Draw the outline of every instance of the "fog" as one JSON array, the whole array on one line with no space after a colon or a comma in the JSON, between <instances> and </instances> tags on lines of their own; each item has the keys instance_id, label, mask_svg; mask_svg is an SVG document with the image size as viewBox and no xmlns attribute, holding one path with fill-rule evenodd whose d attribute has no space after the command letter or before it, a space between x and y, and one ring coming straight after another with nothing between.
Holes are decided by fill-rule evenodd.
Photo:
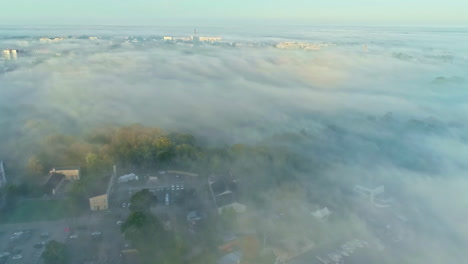
<instances>
[{"instance_id":1,"label":"fog","mask_svg":"<svg viewBox=\"0 0 468 264\"><path fill-rule=\"evenodd\" d=\"M357 199L352 188L357 184L369 187L385 185L385 193L396 201L388 214L405 216L405 239L399 244L379 252L379 263L442 263L462 263L466 261L468 244L467 176L468 142L468 36L464 29L372 28L255 28L207 28L203 34L222 36L228 41L238 43L296 41L333 44L318 50L283 50L270 46L252 47L242 46L232 47L205 45L192 47L186 45L164 46L138 45L129 43L113 46L103 39L97 41L70 39L45 45L36 41L40 35L50 37L77 34L116 36L162 36L174 30L174 35L183 35L185 29L153 28L134 29L104 28L81 29L67 33L67 29L36 29L22 28L17 35L10 28L0 28L0 49L13 48L26 51L45 50L44 53L19 53L15 68L0 74L0 161L22 163L44 135L58 132L76 134L107 125L127 125L136 123L160 127L167 131L184 131L194 134L204 145L215 146L238 143L280 145L298 154L310 163L309 172L290 167L291 177L297 177L305 189L318 199L317 206L327 206L333 213L332 232L321 235L334 238L340 232L354 232L371 241L381 240L347 203ZM268 199L291 192L292 197L296 191L280 187L262 194ZM298 196L290 199L299 207L305 201ZM35 39L26 46L20 46L25 39ZM298 224L312 220L293 218Z\"/></svg>"}]
</instances>

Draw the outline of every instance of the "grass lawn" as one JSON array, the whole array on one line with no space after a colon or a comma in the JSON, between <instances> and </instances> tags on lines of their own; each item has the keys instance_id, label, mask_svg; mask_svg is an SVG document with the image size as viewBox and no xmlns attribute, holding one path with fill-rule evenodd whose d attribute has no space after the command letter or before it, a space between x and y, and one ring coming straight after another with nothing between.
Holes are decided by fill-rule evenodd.
<instances>
[{"instance_id":1,"label":"grass lawn","mask_svg":"<svg viewBox=\"0 0 468 264\"><path fill-rule=\"evenodd\" d=\"M14 209L9 212L8 215L1 217L0 221L4 223L18 223L22 222L43 221L57 220L69 216L69 205L70 203L66 200L22 200L18 201Z\"/></svg>"}]
</instances>

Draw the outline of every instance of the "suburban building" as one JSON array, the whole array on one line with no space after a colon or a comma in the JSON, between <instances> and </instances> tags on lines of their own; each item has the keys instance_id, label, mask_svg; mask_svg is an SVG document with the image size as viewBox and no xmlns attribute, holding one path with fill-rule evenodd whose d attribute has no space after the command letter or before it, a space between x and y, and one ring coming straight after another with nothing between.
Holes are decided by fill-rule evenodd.
<instances>
[{"instance_id":1,"label":"suburban building","mask_svg":"<svg viewBox=\"0 0 468 264\"><path fill-rule=\"evenodd\" d=\"M227 177L221 178L214 180L213 177L209 177L208 182L210 192L218 211L218 214L222 214L223 210L230 208L234 209L238 213L245 212L246 206L242 204L237 201L237 181Z\"/></svg>"},{"instance_id":2,"label":"suburban building","mask_svg":"<svg viewBox=\"0 0 468 264\"><path fill-rule=\"evenodd\" d=\"M90 210L93 211L98 211L107 210L109 207L109 199L110 193L113 183L114 177L112 176L108 176L101 179L94 185L93 184L94 189L89 191L91 194L89 200L90 206Z\"/></svg>"},{"instance_id":3,"label":"suburban building","mask_svg":"<svg viewBox=\"0 0 468 264\"><path fill-rule=\"evenodd\" d=\"M49 172L50 174L54 173L63 174L67 180L79 180L80 178L80 167L56 167L58 168L54 168Z\"/></svg>"},{"instance_id":4,"label":"suburban building","mask_svg":"<svg viewBox=\"0 0 468 264\"><path fill-rule=\"evenodd\" d=\"M61 185L62 185L65 178L65 176L64 174L56 173L51 173L47 179L44 183L45 194L48 196L51 195L51 196L55 196L56 192L60 186Z\"/></svg>"},{"instance_id":5,"label":"suburban building","mask_svg":"<svg viewBox=\"0 0 468 264\"><path fill-rule=\"evenodd\" d=\"M6 177L3 164L3 161L0 161L0 188L6 185L7 181L6 182Z\"/></svg>"},{"instance_id":6,"label":"suburban building","mask_svg":"<svg viewBox=\"0 0 468 264\"><path fill-rule=\"evenodd\" d=\"M108 208L108 196L107 194L103 194L93 197L89 198L90 205L90 209L93 211L107 210Z\"/></svg>"}]
</instances>

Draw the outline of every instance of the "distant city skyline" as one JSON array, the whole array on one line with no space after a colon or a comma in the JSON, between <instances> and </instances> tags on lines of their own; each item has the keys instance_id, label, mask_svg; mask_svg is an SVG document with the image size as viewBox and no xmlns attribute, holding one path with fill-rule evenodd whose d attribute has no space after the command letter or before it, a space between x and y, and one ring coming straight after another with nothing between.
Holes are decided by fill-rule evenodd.
<instances>
[{"instance_id":1,"label":"distant city skyline","mask_svg":"<svg viewBox=\"0 0 468 264\"><path fill-rule=\"evenodd\" d=\"M465 12L468 8L468 0L449 0L445 1L425 0L413 0L409 1L397 0L389 1L357 0L353 1L343 0L314 1L298 0L278 0L274 1L258 0L252 0L245 4L241 4L237 1L217 0L201 0L197 1L185 0L172 1L166 0L144 0L122 1L100 0L95 1L87 0L73 0L64 2L57 0L45 0L38 2L34 0L19 0L2 3L0 25L32 25L36 24L47 25L188 25L196 24L203 25L214 23L234 24L238 23L295 24L366 25L402 25L453 26L468 26L468 17Z\"/></svg>"}]
</instances>

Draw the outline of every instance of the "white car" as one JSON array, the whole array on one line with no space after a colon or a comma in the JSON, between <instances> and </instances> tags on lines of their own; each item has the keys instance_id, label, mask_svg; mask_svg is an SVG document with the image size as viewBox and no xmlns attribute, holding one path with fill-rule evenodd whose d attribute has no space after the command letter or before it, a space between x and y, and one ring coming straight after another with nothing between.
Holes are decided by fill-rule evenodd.
<instances>
[{"instance_id":1,"label":"white car","mask_svg":"<svg viewBox=\"0 0 468 264\"><path fill-rule=\"evenodd\" d=\"M180 188L182 189L180 190L184 190L184 185L182 184Z\"/></svg>"},{"instance_id":2,"label":"white car","mask_svg":"<svg viewBox=\"0 0 468 264\"><path fill-rule=\"evenodd\" d=\"M123 221L121 220L119 220L115 223L118 225L124 224L123 223Z\"/></svg>"},{"instance_id":3,"label":"white car","mask_svg":"<svg viewBox=\"0 0 468 264\"><path fill-rule=\"evenodd\" d=\"M180 190L180 186L178 185L176 185L176 190Z\"/></svg>"},{"instance_id":4,"label":"white car","mask_svg":"<svg viewBox=\"0 0 468 264\"><path fill-rule=\"evenodd\" d=\"M78 238L78 235L77 234L73 234L69 236L70 239L74 239Z\"/></svg>"},{"instance_id":5,"label":"white car","mask_svg":"<svg viewBox=\"0 0 468 264\"><path fill-rule=\"evenodd\" d=\"M91 235L93 238L97 238L101 236L102 234L102 232L98 231L94 231L96 232L91 233Z\"/></svg>"},{"instance_id":6,"label":"white car","mask_svg":"<svg viewBox=\"0 0 468 264\"><path fill-rule=\"evenodd\" d=\"M122 205L122 208L126 208L127 206L126 202L125 204L124 202Z\"/></svg>"},{"instance_id":7,"label":"white car","mask_svg":"<svg viewBox=\"0 0 468 264\"><path fill-rule=\"evenodd\" d=\"M175 190L175 186L173 185L171 185L171 190Z\"/></svg>"},{"instance_id":8,"label":"white car","mask_svg":"<svg viewBox=\"0 0 468 264\"><path fill-rule=\"evenodd\" d=\"M0 254L0 258L6 257L10 256L10 253L8 252L4 252Z\"/></svg>"},{"instance_id":9,"label":"white car","mask_svg":"<svg viewBox=\"0 0 468 264\"><path fill-rule=\"evenodd\" d=\"M19 254L17 255L12 256L12 259L15 260L22 259L22 255Z\"/></svg>"}]
</instances>

